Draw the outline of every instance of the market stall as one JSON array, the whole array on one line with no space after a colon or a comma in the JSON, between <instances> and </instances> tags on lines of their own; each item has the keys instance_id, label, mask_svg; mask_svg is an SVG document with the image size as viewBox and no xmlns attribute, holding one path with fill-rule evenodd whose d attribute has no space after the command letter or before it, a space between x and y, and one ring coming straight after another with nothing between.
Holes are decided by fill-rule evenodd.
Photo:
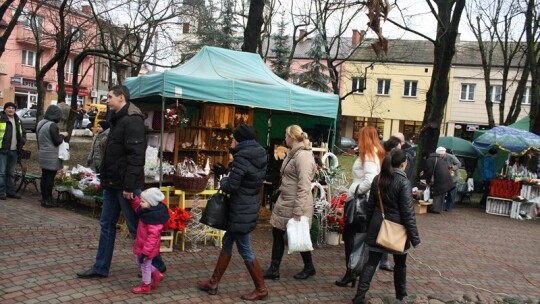
<instances>
[{"instance_id":1,"label":"market stall","mask_svg":"<svg viewBox=\"0 0 540 304\"><path fill-rule=\"evenodd\" d=\"M486 149L494 147L510 153L506 168L502 168L496 179L492 180L490 187L490 192L486 204L486 213L511 217L515 219L532 219L536 217L537 209L540 209L540 204L536 203L540 194L540 180L537 175L538 161L538 152L540 149L540 137L530 132L507 127L500 126L492 129L477 138L473 143L476 147Z\"/></svg>"}]
</instances>

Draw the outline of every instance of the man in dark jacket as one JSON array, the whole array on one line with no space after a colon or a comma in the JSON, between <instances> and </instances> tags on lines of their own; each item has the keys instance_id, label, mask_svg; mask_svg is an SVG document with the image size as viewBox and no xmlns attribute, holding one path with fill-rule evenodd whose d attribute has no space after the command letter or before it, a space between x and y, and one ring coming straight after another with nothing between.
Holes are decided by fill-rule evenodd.
<instances>
[{"instance_id":1,"label":"man in dark jacket","mask_svg":"<svg viewBox=\"0 0 540 304\"><path fill-rule=\"evenodd\" d=\"M230 261L234 243L236 243L239 253L242 257L255 285L255 290L248 294L242 296L243 300L253 301L266 298L268 294L260 265L251 248L250 235L257 225L259 208L259 192L266 174L267 160L267 152L255 140L255 128L244 124L237 127L233 135L238 144L230 151L234 157L229 175L220 180L220 188L225 192L230 194L229 205L229 226L223 238L223 247L220 254L212 277L208 280L197 283L199 288L213 295L217 293L218 285Z\"/></svg>"},{"instance_id":2,"label":"man in dark jacket","mask_svg":"<svg viewBox=\"0 0 540 304\"><path fill-rule=\"evenodd\" d=\"M18 157L26 140L26 134L19 118L16 113L16 105L12 102L8 102L4 104L4 111L0 112L0 200L6 200L7 197L11 198L20 199L20 195L16 193L15 184L15 171Z\"/></svg>"},{"instance_id":3,"label":"man in dark jacket","mask_svg":"<svg viewBox=\"0 0 540 304\"><path fill-rule=\"evenodd\" d=\"M97 255L95 263L90 269L77 273L78 278L86 278L107 277L109 273L114 247L116 231L116 226L121 211L123 212L129 232L134 239L136 234L138 221L137 215L131 207L131 201L135 195L139 196L144 185L144 170L146 146L146 138L143 115L139 108L129 102L129 92L126 86L116 85L111 88L107 97L107 103L113 113L110 122L111 126L101 164L100 177L101 184L104 190L103 197L103 204L100 222L101 229ZM152 263L161 273L165 272L166 268L159 254Z\"/></svg>"},{"instance_id":4,"label":"man in dark jacket","mask_svg":"<svg viewBox=\"0 0 540 304\"><path fill-rule=\"evenodd\" d=\"M401 150L402 150L407 153L406 154L407 160L407 165L405 169L405 172L409 181L410 181L412 185L412 178L416 153L413 148L411 144L406 141L405 140L404 134L400 132L398 132L393 135L393 137L400 139L401 143Z\"/></svg>"},{"instance_id":5,"label":"man in dark jacket","mask_svg":"<svg viewBox=\"0 0 540 304\"><path fill-rule=\"evenodd\" d=\"M446 163L438 153L430 153L426 160L423 179L425 179L430 187L431 195L433 202L429 209L430 212L439 213L442 211L445 194L454 187L454 184Z\"/></svg>"}]
</instances>

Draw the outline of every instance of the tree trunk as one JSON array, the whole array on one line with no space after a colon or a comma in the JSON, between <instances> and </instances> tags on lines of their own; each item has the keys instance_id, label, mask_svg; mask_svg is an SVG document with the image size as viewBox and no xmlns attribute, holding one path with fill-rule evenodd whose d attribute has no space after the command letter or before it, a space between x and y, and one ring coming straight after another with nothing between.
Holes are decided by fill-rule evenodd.
<instances>
[{"instance_id":1,"label":"tree trunk","mask_svg":"<svg viewBox=\"0 0 540 304\"><path fill-rule=\"evenodd\" d=\"M22 12L27 0L20 0L6 28L0 37L0 58L5 50L6 44L8 40L18 21L18 19ZM0 6L0 20L4 20L3 16L4 16L7 11L9 7L15 0L8 0Z\"/></svg>"},{"instance_id":2,"label":"tree trunk","mask_svg":"<svg viewBox=\"0 0 540 304\"><path fill-rule=\"evenodd\" d=\"M257 49L257 42L258 42L264 20L263 18L264 2L263 0L251 0L250 5L247 25L244 34L244 39L243 44L241 48L243 52L247 52L256 53Z\"/></svg>"},{"instance_id":3,"label":"tree trunk","mask_svg":"<svg viewBox=\"0 0 540 304\"><path fill-rule=\"evenodd\" d=\"M527 8L525 24L526 26L527 48L527 62L530 69L531 83L531 111L529 116L531 117L530 122L530 131L540 136L540 119L538 115L540 112L540 70L537 65L540 64L540 51L535 40L535 34L539 28L538 19L534 20L534 17L539 18L535 13L535 0L529 0Z\"/></svg>"},{"instance_id":4,"label":"tree trunk","mask_svg":"<svg viewBox=\"0 0 540 304\"><path fill-rule=\"evenodd\" d=\"M426 96L426 108L418 142L418 150L413 177L414 181L418 181L422 162L422 155L424 151L430 152L434 152L436 148L439 136L444 113L449 94L449 73L455 50L455 45L458 32L459 23L465 4L465 0L439 0L435 2L438 8L438 16L437 35L434 50L434 63L430 86Z\"/></svg>"}]
</instances>

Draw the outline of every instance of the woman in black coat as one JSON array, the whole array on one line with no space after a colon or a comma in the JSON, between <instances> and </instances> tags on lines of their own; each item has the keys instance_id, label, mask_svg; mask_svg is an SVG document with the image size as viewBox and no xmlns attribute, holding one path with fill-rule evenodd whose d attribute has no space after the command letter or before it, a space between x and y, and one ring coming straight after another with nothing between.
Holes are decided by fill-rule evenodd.
<instances>
[{"instance_id":1,"label":"woman in black coat","mask_svg":"<svg viewBox=\"0 0 540 304\"><path fill-rule=\"evenodd\" d=\"M234 157L229 175L221 179L220 188L226 193L230 193L228 227L223 238L223 247L221 251L212 278L198 283L198 287L212 295L216 295L221 277L227 268L231 258L232 248L235 243L254 282L255 290L241 297L243 300L250 301L265 299L268 295L261 268L259 263L255 256L251 247L250 236L258 221L259 201L259 192L266 174L267 158L266 150L255 141L255 130L252 126L240 125L233 134L237 144L231 151Z\"/></svg>"},{"instance_id":2,"label":"woman in black coat","mask_svg":"<svg viewBox=\"0 0 540 304\"><path fill-rule=\"evenodd\" d=\"M430 189L433 200L432 204L429 208L429 212L439 213L442 211L444 198L446 193L455 186L447 166L447 162L436 153L430 153L425 163L424 175L421 177L430 185Z\"/></svg>"},{"instance_id":3,"label":"woman in black coat","mask_svg":"<svg viewBox=\"0 0 540 304\"><path fill-rule=\"evenodd\" d=\"M361 303L365 303L365 296L368 290L373 276L376 270L383 253L393 253L395 265L394 270L394 283L396 295L396 299L402 300L407 295L406 288L406 264L407 252L411 245L415 247L420 244L420 240L416 224L415 214L412 199L411 188L404 170L407 164L407 160L406 153L402 150L394 150L386 156L383 162L380 175L374 179L371 186L370 195L367 206L367 218L369 223L366 240L369 251L369 259L362 272L356 295L352 302L356 304ZM379 195L381 195L385 218L386 219L405 226L408 238L404 253L395 253L378 246L376 243L377 236L382 222L382 217L379 202Z\"/></svg>"}]
</instances>

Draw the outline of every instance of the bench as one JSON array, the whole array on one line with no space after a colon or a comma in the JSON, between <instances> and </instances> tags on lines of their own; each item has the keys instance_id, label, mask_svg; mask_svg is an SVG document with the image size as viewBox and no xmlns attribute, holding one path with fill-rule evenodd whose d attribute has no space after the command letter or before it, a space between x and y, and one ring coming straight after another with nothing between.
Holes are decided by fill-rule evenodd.
<instances>
[{"instance_id":1,"label":"bench","mask_svg":"<svg viewBox=\"0 0 540 304\"><path fill-rule=\"evenodd\" d=\"M22 173L18 172L17 171L16 176L18 179L23 178L22 181L17 190L18 191L23 190L24 192L29 184L33 184L37 192L39 192L37 181L41 179L41 175L31 174L33 173L28 173L24 174L24 179Z\"/></svg>"}]
</instances>

